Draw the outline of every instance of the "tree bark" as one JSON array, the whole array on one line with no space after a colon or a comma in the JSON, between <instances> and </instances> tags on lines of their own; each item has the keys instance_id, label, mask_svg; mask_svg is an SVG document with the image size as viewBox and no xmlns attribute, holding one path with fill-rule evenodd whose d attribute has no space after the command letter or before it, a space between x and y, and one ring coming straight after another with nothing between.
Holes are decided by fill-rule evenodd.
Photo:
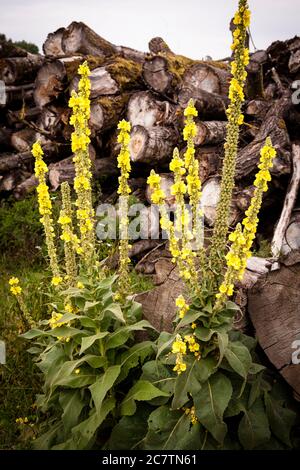
<instances>
[{"instance_id":1,"label":"tree bark","mask_svg":"<svg viewBox=\"0 0 300 470\"><path fill-rule=\"evenodd\" d=\"M207 122L200 121L196 121L197 129L197 134L195 138L195 145L198 146L211 144L209 145L216 145L224 142L225 138L226 138L227 124L225 121L205 121Z\"/></svg>"},{"instance_id":2,"label":"tree bark","mask_svg":"<svg viewBox=\"0 0 300 470\"><path fill-rule=\"evenodd\" d=\"M130 122L132 126L140 125L146 128L150 128L157 125L168 125L174 123L176 120L176 107L168 101L160 101L150 91L142 91L133 94L129 101L127 109L127 118Z\"/></svg>"},{"instance_id":3,"label":"tree bark","mask_svg":"<svg viewBox=\"0 0 300 470\"><path fill-rule=\"evenodd\" d=\"M12 134L11 139L11 144L14 149L18 152L22 153L30 151L33 144L36 140L36 133L33 129L27 128L26 128Z\"/></svg>"},{"instance_id":4,"label":"tree bark","mask_svg":"<svg viewBox=\"0 0 300 470\"><path fill-rule=\"evenodd\" d=\"M10 58L0 59L0 79L3 80L6 85L13 85L30 83L34 78L37 72L44 62L44 58L42 56L28 53L27 57L16 57Z\"/></svg>"},{"instance_id":5,"label":"tree bark","mask_svg":"<svg viewBox=\"0 0 300 470\"><path fill-rule=\"evenodd\" d=\"M291 148L290 141L286 126L283 118L286 108L290 106L290 97L285 97L276 102L271 107L257 135L253 141L241 150L239 152L237 157L236 172L236 177L238 180L252 174L257 168L260 156L260 151L264 144L267 137L271 138L273 144L276 149L277 153L271 173L277 175L289 174L291 170Z\"/></svg>"},{"instance_id":6,"label":"tree bark","mask_svg":"<svg viewBox=\"0 0 300 470\"><path fill-rule=\"evenodd\" d=\"M156 126L147 129L142 126L138 125L133 127L131 134L130 148L131 158L132 162L138 162L149 163L153 165L171 159L173 151L178 139L178 134L172 127Z\"/></svg>"},{"instance_id":7,"label":"tree bark","mask_svg":"<svg viewBox=\"0 0 300 470\"><path fill-rule=\"evenodd\" d=\"M228 98L220 96L200 89L196 90L188 87L185 87L180 90L178 97L178 101L181 107L184 108L187 106L190 99L193 98L200 119L226 120L226 111L228 104Z\"/></svg>"}]
</instances>

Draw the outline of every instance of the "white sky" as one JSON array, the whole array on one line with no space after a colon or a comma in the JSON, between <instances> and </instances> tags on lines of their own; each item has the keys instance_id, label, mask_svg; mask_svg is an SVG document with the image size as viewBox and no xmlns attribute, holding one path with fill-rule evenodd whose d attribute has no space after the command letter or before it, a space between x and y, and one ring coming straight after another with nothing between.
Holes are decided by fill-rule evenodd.
<instances>
[{"instance_id":1,"label":"white sky","mask_svg":"<svg viewBox=\"0 0 300 470\"><path fill-rule=\"evenodd\" d=\"M154 36L162 36L173 51L197 59L210 54L214 59L229 56L231 39L228 25L237 5L238 0L9 0L0 0L0 32L15 40L25 40L36 43L40 48L48 33L54 31L60 27L69 25L73 21L83 21L103 37L117 45L123 45L146 51L148 42ZM257 48L264 49L276 39L287 39L299 33L300 9L300 0L249 0L252 17L251 32Z\"/></svg>"}]
</instances>

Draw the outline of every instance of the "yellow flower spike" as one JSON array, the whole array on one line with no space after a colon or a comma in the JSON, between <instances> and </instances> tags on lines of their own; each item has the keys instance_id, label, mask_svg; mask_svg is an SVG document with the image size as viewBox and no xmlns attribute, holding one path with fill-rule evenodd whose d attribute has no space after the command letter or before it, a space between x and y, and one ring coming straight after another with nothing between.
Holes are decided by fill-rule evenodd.
<instances>
[{"instance_id":1,"label":"yellow flower spike","mask_svg":"<svg viewBox=\"0 0 300 470\"><path fill-rule=\"evenodd\" d=\"M234 52L234 56L231 68L232 76L229 91L229 95L230 103L227 112L228 121L227 128L227 134L225 146L225 154L223 163L220 199L217 208L217 214L213 232L210 254L210 260L213 271L218 275L221 274L226 244L226 238L228 230L229 218L234 181L239 134L239 128L243 123L243 119L241 111L242 105L244 101L244 87L247 74L245 68L249 60L249 52L245 45L247 30L250 23L250 12L248 8L247 0L239 0L239 6L234 18L234 23L237 27L234 33L234 41L232 47Z\"/></svg>"},{"instance_id":2,"label":"yellow flower spike","mask_svg":"<svg viewBox=\"0 0 300 470\"><path fill-rule=\"evenodd\" d=\"M253 241L255 237L259 220L258 215L262 204L263 194L268 188L267 184L270 180L270 170L273 165L273 161L276 155L276 151L272 145L270 138L267 138L264 146L261 150L259 169L255 179L255 184L256 188L249 207L246 212L242 223L244 230L239 223L234 232L228 237L232 244L229 252L226 256L227 268L222 284L220 285L215 308L216 311L222 307L227 298L233 295L234 283L238 280L242 280L247 264L247 260L251 255L251 249Z\"/></svg>"},{"instance_id":3,"label":"yellow flower spike","mask_svg":"<svg viewBox=\"0 0 300 470\"><path fill-rule=\"evenodd\" d=\"M78 240L74 232L72 220L72 214L70 185L66 182L61 183L62 208L58 222L62 228L62 233L60 238L64 241L64 245L65 263L66 270L68 283L70 285L74 285L76 278L77 274L76 257L76 249L78 244ZM84 212L88 215L87 211Z\"/></svg>"},{"instance_id":4,"label":"yellow flower spike","mask_svg":"<svg viewBox=\"0 0 300 470\"><path fill-rule=\"evenodd\" d=\"M39 212L42 216L40 220L43 226L45 235L51 270L54 277L60 277L59 270L56 248L54 241L55 237L52 216L52 205L47 184L46 183L46 174L48 171L47 165L44 163L43 158L44 153L39 142L38 141L33 144L31 152L35 159L35 175L39 182L37 188Z\"/></svg>"},{"instance_id":5,"label":"yellow flower spike","mask_svg":"<svg viewBox=\"0 0 300 470\"><path fill-rule=\"evenodd\" d=\"M78 92L73 91L69 101L69 105L73 111L70 119L70 123L74 128L71 138L72 148L74 155L73 161L75 166L74 188L77 196L76 204L77 208L76 212L80 235L80 240L76 240L73 236L73 245L76 245L75 250L81 257L86 267L90 267L95 256L94 212L92 201L91 178L92 178L91 167L91 161L89 153L90 133L89 125L88 121L90 116L90 82L89 77L90 71L87 62L85 62L79 66L78 72L81 77L78 86ZM63 236L67 244L70 240L69 236ZM85 217L81 216L84 210Z\"/></svg>"},{"instance_id":6,"label":"yellow flower spike","mask_svg":"<svg viewBox=\"0 0 300 470\"><path fill-rule=\"evenodd\" d=\"M36 326L35 322L32 317L28 310L26 305L22 294L23 292L22 288L19 284L21 283L17 277L13 277L9 279L10 291L16 298L23 316L27 324L32 328Z\"/></svg>"},{"instance_id":7,"label":"yellow flower spike","mask_svg":"<svg viewBox=\"0 0 300 470\"><path fill-rule=\"evenodd\" d=\"M120 196L119 201L120 223L119 259L119 271L118 290L117 295L119 295L120 300L124 300L131 291L130 287L129 270L129 262L130 264L129 251L128 226L129 222L128 214L129 196L131 190L128 184L128 180L131 169L130 156L129 148L131 124L124 119L118 123L119 136L118 137L118 141L121 145L120 151L118 157L118 168L120 168L120 172L118 193Z\"/></svg>"}]
</instances>

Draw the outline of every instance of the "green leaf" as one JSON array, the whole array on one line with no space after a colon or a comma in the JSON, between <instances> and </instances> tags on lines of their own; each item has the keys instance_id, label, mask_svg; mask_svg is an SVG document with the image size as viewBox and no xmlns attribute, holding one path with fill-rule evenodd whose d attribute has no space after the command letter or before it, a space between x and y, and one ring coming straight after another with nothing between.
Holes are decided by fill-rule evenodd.
<instances>
[{"instance_id":1,"label":"green leaf","mask_svg":"<svg viewBox=\"0 0 300 470\"><path fill-rule=\"evenodd\" d=\"M139 380L129 391L124 399L121 404L121 414L129 416L134 414L136 410L136 405L135 401L148 401L160 396L169 396L169 394L164 392L160 390L149 382L144 380Z\"/></svg>"},{"instance_id":2,"label":"green leaf","mask_svg":"<svg viewBox=\"0 0 300 470\"><path fill-rule=\"evenodd\" d=\"M149 361L145 363L142 370L141 380L145 380L151 383L156 387L165 392L169 395L173 394L175 383L177 377L171 369L171 368L167 366L156 360L152 360L154 361Z\"/></svg>"},{"instance_id":3,"label":"green leaf","mask_svg":"<svg viewBox=\"0 0 300 470\"><path fill-rule=\"evenodd\" d=\"M93 355L89 355L87 356L86 357L86 361L91 367L95 369L103 367L106 363L107 362L106 358L102 356Z\"/></svg>"},{"instance_id":4,"label":"green leaf","mask_svg":"<svg viewBox=\"0 0 300 470\"><path fill-rule=\"evenodd\" d=\"M174 396L172 403L172 408L177 409L181 408L190 400L190 395L193 397L197 395L201 388L201 385L197 379L197 373L195 372L199 363L198 359L193 358L191 364L187 364L187 370L179 375L178 375L175 383Z\"/></svg>"},{"instance_id":5,"label":"green leaf","mask_svg":"<svg viewBox=\"0 0 300 470\"><path fill-rule=\"evenodd\" d=\"M287 408L284 408L278 401L273 399L267 392L264 395L265 406L271 429L274 434L278 439L289 447L291 447L290 434L292 425L294 424L296 416L294 412Z\"/></svg>"},{"instance_id":6,"label":"green leaf","mask_svg":"<svg viewBox=\"0 0 300 470\"><path fill-rule=\"evenodd\" d=\"M143 364L146 358L154 354L155 345L150 341L145 341L135 345L121 355L120 360L122 370L118 379L118 382L120 382L126 378L130 370L131 369L138 366L139 364Z\"/></svg>"},{"instance_id":7,"label":"green leaf","mask_svg":"<svg viewBox=\"0 0 300 470\"><path fill-rule=\"evenodd\" d=\"M157 358L167 349L171 347L172 344L175 339L176 336L173 332L173 334L165 332L162 332L159 337L158 340L158 345Z\"/></svg>"},{"instance_id":8,"label":"green leaf","mask_svg":"<svg viewBox=\"0 0 300 470\"><path fill-rule=\"evenodd\" d=\"M96 380L89 388L93 400L96 408L97 412L100 412L103 401L108 391L111 389L119 375L121 370L121 365L115 365L110 367L98 378Z\"/></svg>"},{"instance_id":9,"label":"green leaf","mask_svg":"<svg viewBox=\"0 0 300 470\"><path fill-rule=\"evenodd\" d=\"M108 335L108 332L100 332L94 335L82 338L81 344L81 348L79 352L80 355L95 343L95 341L102 339Z\"/></svg>"},{"instance_id":10,"label":"green leaf","mask_svg":"<svg viewBox=\"0 0 300 470\"><path fill-rule=\"evenodd\" d=\"M81 394L79 390L70 391L66 391L60 392L59 398L59 402L63 410L61 418L64 425L65 431L68 434L74 426L78 424L78 420L82 410L86 404L82 399Z\"/></svg>"},{"instance_id":11,"label":"green leaf","mask_svg":"<svg viewBox=\"0 0 300 470\"><path fill-rule=\"evenodd\" d=\"M217 334L219 350L220 353L219 360L216 367L218 367L221 363L223 359L228 346L228 335L225 333L219 332L218 330Z\"/></svg>"},{"instance_id":12,"label":"green leaf","mask_svg":"<svg viewBox=\"0 0 300 470\"><path fill-rule=\"evenodd\" d=\"M135 324L119 328L112 333L110 334L105 343L105 347L106 351L113 348L116 348L124 344L128 339L129 338L132 331L144 331L145 328L153 328L148 321L144 320L134 323Z\"/></svg>"},{"instance_id":13,"label":"green leaf","mask_svg":"<svg viewBox=\"0 0 300 470\"><path fill-rule=\"evenodd\" d=\"M123 416L113 429L107 446L108 450L129 450L138 449L140 444L143 440L148 430L148 425L147 421L150 413L152 411L152 407L148 406L147 407L143 406L144 407L139 406L136 413L132 416Z\"/></svg>"},{"instance_id":14,"label":"green leaf","mask_svg":"<svg viewBox=\"0 0 300 470\"><path fill-rule=\"evenodd\" d=\"M252 363L252 359L250 354L248 350L242 343L237 342L235 343L230 343L228 347L225 352L225 356L232 369L242 377L246 380L250 367Z\"/></svg>"},{"instance_id":15,"label":"green leaf","mask_svg":"<svg viewBox=\"0 0 300 470\"><path fill-rule=\"evenodd\" d=\"M194 450L199 448L200 442L200 425L198 424L192 425L189 417L182 410L178 411L172 410L167 405L163 405L152 412L148 420L149 430L144 441L146 450Z\"/></svg>"},{"instance_id":16,"label":"green leaf","mask_svg":"<svg viewBox=\"0 0 300 470\"><path fill-rule=\"evenodd\" d=\"M51 426L49 430L45 433L40 436L35 440L33 442L33 448L37 450L47 450L51 449L53 443L55 442L57 435L59 435L63 429L63 424L60 420L59 422Z\"/></svg>"},{"instance_id":17,"label":"green leaf","mask_svg":"<svg viewBox=\"0 0 300 470\"><path fill-rule=\"evenodd\" d=\"M262 399L258 399L255 403L250 410L243 409L244 415L239 424L238 433L239 439L244 449L251 450L256 448L261 445L265 443L270 439L271 435L268 422L267 416L265 412Z\"/></svg>"},{"instance_id":18,"label":"green leaf","mask_svg":"<svg viewBox=\"0 0 300 470\"><path fill-rule=\"evenodd\" d=\"M104 314L104 313L102 310L102 303L99 301L86 301L84 306L83 311L98 318L100 320L103 318Z\"/></svg>"},{"instance_id":19,"label":"green leaf","mask_svg":"<svg viewBox=\"0 0 300 470\"><path fill-rule=\"evenodd\" d=\"M197 339L198 339L205 342L209 341L215 333L215 330L210 329L205 327L197 327L194 332Z\"/></svg>"},{"instance_id":20,"label":"green leaf","mask_svg":"<svg viewBox=\"0 0 300 470\"><path fill-rule=\"evenodd\" d=\"M124 324L126 323L123 314L122 310L119 304L115 303L113 303L109 305L104 309L104 313L106 316L106 314L110 315L116 319L117 320Z\"/></svg>"},{"instance_id":21,"label":"green leaf","mask_svg":"<svg viewBox=\"0 0 300 470\"><path fill-rule=\"evenodd\" d=\"M202 316L206 316L203 312L199 311L191 310L189 310L181 320L178 324L175 331L177 331L181 328L194 322L200 317Z\"/></svg>"},{"instance_id":22,"label":"green leaf","mask_svg":"<svg viewBox=\"0 0 300 470\"><path fill-rule=\"evenodd\" d=\"M233 390L230 380L224 375L219 372L210 377L207 382L203 384L201 389L198 394L194 398L194 403L197 416L200 422L212 435L219 443L223 443L227 430L227 426L223 420L223 415L231 398Z\"/></svg>"},{"instance_id":23,"label":"green leaf","mask_svg":"<svg viewBox=\"0 0 300 470\"><path fill-rule=\"evenodd\" d=\"M72 429L72 435L75 443L78 450L89 449L92 445L96 437L97 430L106 418L111 411L115 408L115 397L112 397L105 399L99 412L94 408L90 416L85 420Z\"/></svg>"}]
</instances>

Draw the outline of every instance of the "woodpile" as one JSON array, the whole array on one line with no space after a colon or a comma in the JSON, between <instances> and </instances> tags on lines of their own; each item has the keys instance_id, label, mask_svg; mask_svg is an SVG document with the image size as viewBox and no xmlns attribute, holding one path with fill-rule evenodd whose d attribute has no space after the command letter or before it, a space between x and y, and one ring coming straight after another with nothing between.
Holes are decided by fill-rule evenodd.
<instances>
[{"instance_id":1,"label":"woodpile","mask_svg":"<svg viewBox=\"0 0 300 470\"><path fill-rule=\"evenodd\" d=\"M30 153L31 144L38 138L44 149L46 162L49 166L49 184L54 191L64 179L72 183L74 176L71 150L69 141L72 129L69 123L70 113L68 102L72 90L76 90L78 82L77 67L86 59L91 70L91 153L95 178L103 183L102 200L115 202L118 171L116 161L119 147L116 141L116 124L124 117L132 123L131 141L132 177L130 183L134 193L141 202L150 202L150 192L146 180L151 168L162 174L170 208L174 208L174 200L170 193L172 181L168 166L174 146L178 146L181 153L186 149L182 136L184 108L192 97L199 114L197 120L196 156L199 161L199 175L202 183L205 221L208 231L213 227L220 188L220 179L226 128L226 111L230 72L230 61L195 60L179 55L172 51L162 38L150 39L148 53L110 43L83 23L74 22L49 34L43 46L44 55L30 54L8 43L0 43L0 79L5 83L6 99L0 103L0 198L12 194L19 200L35 188L36 180L33 174L33 159ZM245 121L241 128L240 145L237 161L236 182L230 221L232 226L241 220L253 193L253 179L264 140L269 135L277 151L270 188L264 199L256 249L263 238L271 241L272 260L256 270L258 263L248 271L249 287L277 261L279 254L300 249L299 185L300 105L300 38L296 37L286 41L276 41L265 51L257 51L251 54L246 87ZM141 272L156 273L159 290L152 293L145 305L148 317L163 292L167 302L163 309L170 312L170 298L174 298L177 282L176 274L165 261L165 242L158 250L153 240L142 240L143 251L133 249L132 256ZM255 296L251 299L252 311L261 312ZM253 323L258 326L257 314L252 313ZM275 360L273 364L283 368L282 361ZM291 263L284 265L283 278ZM169 282L171 294L164 282ZM300 314L295 321L299 327ZM167 272L163 281L161 272ZM269 279L278 279L273 273Z\"/></svg>"}]
</instances>

